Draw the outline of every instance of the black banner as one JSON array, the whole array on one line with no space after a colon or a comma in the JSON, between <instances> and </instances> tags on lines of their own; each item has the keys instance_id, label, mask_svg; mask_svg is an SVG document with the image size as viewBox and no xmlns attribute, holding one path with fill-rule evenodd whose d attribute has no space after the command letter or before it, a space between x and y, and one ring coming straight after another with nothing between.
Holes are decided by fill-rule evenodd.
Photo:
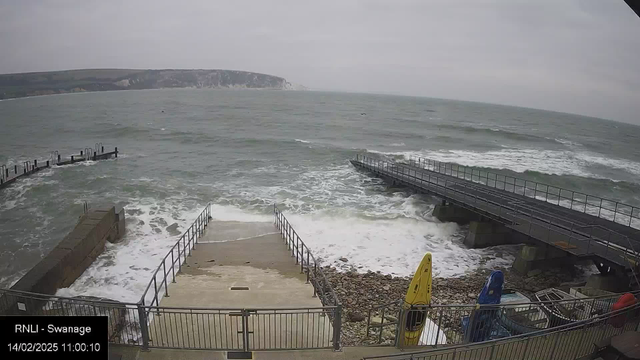
<instances>
[{"instance_id":1,"label":"black banner","mask_svg":"<svg viewBox=\"0 0 640 360\"><path fill-rule=\"evenodd\" d=\"M79 359L108 360L108 316L0 316L0 359Z\"/></svg>"}]
</instances>

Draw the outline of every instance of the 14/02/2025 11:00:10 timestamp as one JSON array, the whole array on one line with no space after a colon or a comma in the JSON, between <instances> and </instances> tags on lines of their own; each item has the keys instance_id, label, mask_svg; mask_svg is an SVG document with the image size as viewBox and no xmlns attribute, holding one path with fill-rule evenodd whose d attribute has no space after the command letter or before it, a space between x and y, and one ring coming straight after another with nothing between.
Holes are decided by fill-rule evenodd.
<instances>
[{"instance_id":1,"label":"14/02/2025 11:00:10 timestamp","mask_svg":"<svg viewBox=\"0 0 640 360\"><path fill-rule=\"evenodd\" d=\"M108 316L17 316L0 316L0 359L50 359L58 356L53 354L64 354L64 359L84 359L90 354L92 360L108 359Z\"/></svg>"},{"instance_id":2,"label":"14/02/2025 11:00:10 timestamp","mask_svg":"<svg viewBox=\"0 0 640 360\"><path fill-rule=\"evenodd\" d=\"M21 353L44 352L81 352L85 353L100 352L102 344L98 343L90 343L78 342L74 343L70 342L64 343L43 343L23 342L21 343L8 343L8 351L11 353Z\"/></svg>"}]
</instances>

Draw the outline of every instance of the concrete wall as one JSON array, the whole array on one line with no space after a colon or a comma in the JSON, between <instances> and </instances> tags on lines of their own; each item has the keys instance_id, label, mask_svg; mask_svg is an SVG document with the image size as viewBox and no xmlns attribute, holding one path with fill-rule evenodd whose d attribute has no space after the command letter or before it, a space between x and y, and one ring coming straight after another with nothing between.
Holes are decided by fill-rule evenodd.
<instances>
[{"instance_id":1,"label":"concrete wall","mask_svg":"<svg viewBox=\"0 0 640 360\"><path fill-rule=\"evenodd\" d=\"M92 263L103 252L106 241L117 242L122 236L125 230L124 210L115 211L115 207L111 207L93 210L82 216L76 226L58 245L15 284L10 289L43 294L54 294L58 289L70 286ZM8 301L0 298L0 304L4 303L0 309L0 313L10 311L16 305L14 301Z\"/></svg>"}]
</instances>

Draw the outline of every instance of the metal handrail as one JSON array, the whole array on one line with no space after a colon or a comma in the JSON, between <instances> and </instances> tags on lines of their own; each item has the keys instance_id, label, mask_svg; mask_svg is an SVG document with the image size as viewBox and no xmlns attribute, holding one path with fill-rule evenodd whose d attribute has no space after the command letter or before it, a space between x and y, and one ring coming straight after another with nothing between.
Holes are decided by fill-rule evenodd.
<instances>
[{"instance_id":1,"label":"metal handrail","mask_svg":"<svg viewBox=\"0 0 640 360\"><path fill-rule=\"evenodd\" d=\"M465 176L470 173L466 170L471 169L471 177L473 182L474 171L478 171L478 181L482 178L487 179L486 185L491 187L488 180L494 180L493 185L494 188L512 192L518 194L515 190L518 181L524 183L524 189L533 190L534 196L528 196L525 190L520 194L531 198L538 199L538 193L545 195L545 201L547 201L550 188L559 190L557 194L550 193L558 198L558 205L562 206L559 200L562 198L571 201L571 209L575 210L572 203L576 202L585 205L582 212L587 213L586 209L587 205L597 207L599 209L597 217L606 219L600 211L603 209L614 213L614 222L633 228L632 219L636 219L640 220L640 207L627 204L622 202L559 187L547 184L511 176L503 175L485 170L486 177L480 177L481 171L468 166L464 166L454 163L449 163L418 157L410 157L409 161L418 166L435 172L460 178L461 173ZM617 214L629 217L629 223L622 223L615 220ZM612 208L608 208L602 205L605 201L616 205ZM620 207L625 208L631 208L628 214L621 211ZM584 201L575 198L575 194L584 196ZM571 197L562 197L563 190L566 193L571 193ZM589 202L589 198L595 199L599 206ZM506 185L513 185L512 191L508 190ZM527 187L527 184L534 184L533 188ZM547 189L545 191L539 190L539 186ZM503 188L498 187L498 183L503 183ZM513 179L513 182L506 182L509 178ZM464 171L459 171L461 166ZM426 163L427 168L422 167ZM450 170L447 174L447 166ZM498 180L500 176L504 180ZM453 167L455 164L455 175ZM634 213L639 214L634 217Z\"/></svg>"},{"instance_id":2,"label":"metal handrail","mask_svg":"<svg viewBox=\"0 0 640 360\"><path fill-rule=\"evenodd\" d=\"M200 236L202 236L208 223L211 218L211 203L208 204L192 224L183 234L164 257L156 269L143 294L140 301L142 305L146 305L146 297L153 284L154 295L148 305L153 305L154 301L157 307L161 298L159 292L164 285L164 295L168 296L168 287L167 278L172 274L172 282L175 282L175 274L181 272L182 266L187 261L187 257L191 255L191 250L194 249ZM158 285L157 275L162 268L162 278ZM170 256L171 260L168 270L166 263ZM179 269L176 271L176 264Z\"/></svg>"},{"instance_id":3,"label":"metal handrail","mask_svg":"<svg viewBox=\"0 0 640 360\"><path fill-rule=\"evenodd\" d=\"M544 304L556 305L568 303L585 302L596 301L617 300L621 296L627 293L630 293L636 297L640 296L640 290L635 290L626 292L603 295L572 299L541 301L533 301L514 304L434 304L415 306L415 308L435 309L455 307L459 308L466 307L473 309L492 308L490 309L505 308L531 305L532 306L538 306ZM371 306L370 310L376 310L384 307L388 307L394 305L401 305L404 301L401 299L395 301L383 304Z\"/></svg>"},{"instance_id":4,"label":"metal handrail","mask_svg":"<svg viewBox=\"0 0 640 360\"><path fill-rule=\"evenodd\" d=\"M296 259L296 264L300 264L300 273L306 273L306 279L307 283L311 282L314 290L313 296L319 296L323 306L328 307L335 307L335 312L329 314L333 323L333 349L338 351L341 347L342 305L333 288L322 270L322 268L311 252L310 250L291 225L282 212L278 209L275 203L273 207L274 215L274 222L286 243L288 248Z\"/></svg>"},{"instance_id":5,"label":"metal handrail","mask_svg":"<svg viewBox=\"0 0 640 360\"><path fill-rule=\"evenodd\" d=\"M486 214L498 221L504 222L505 218L504 210L508 214L513 214L514 210L518 214L533 218L532 213L533 210L529 208L529 213L515 208L511 208L486 198L479 197L476 195L461 191L452 187L475 188L466 183L436 176L429 173L420 172L420 177L417 176L417 171L410 168L405 167L405 164L391 163L384 160L369 158L363 155L357 155L356 161L361 161L363 165L400 175L407 178L414 179L423 185L426 179L430 185L445 190L440 190L440 195L467 208L471 207L471 210L488 212L463 202L458 198L450 196L452 192L460 196L464 199L471 197L474 205L480 202L497 208L498 212ZM537 219L546 222L547 236L550 236L551 230L551 226L563 228L570 231L570 235L562 234L577 241L581 241L585 240L574 236L575 232L573 230L575 224L568 228L561 224L556 224L546 219ZM591 240L601 243L609 252L610 244L608 242L589 235L587 248L591 250ZM435 178L435 183L431 180ZM553 232L558 232L555 228ZM565 224L569 221L564 220ZM528 230L531 231L531 225ZM637 254L634 250L633 254Z\"/></svg>"},{"instance_id":6,"label":"metal handrail","mask_svg":"<svg viewBox=\"0 0 640 360\"><path fill-rule=\"evenodd\" d=\"M328 288L331 296L329 306L340 305L340 301L335 293L333 288L323 272L321 267L307 246L290 224L282 212L281 212L274 203L274 209L275 223L287 243L288 247L292 252L292 256L296 256L296 264L300 264L302 272L306 273L308 283L314 277L319 277L323 287L320 289L317 288L317 283L312 281L314 286L314 297L318 294L321 289L324 293L324 287ZM323 304L327 301L326 297L320 296Z\"/></svg>"},{"instance_id":7,"label":"metal handrail","mask_svg":"<svg viewBox=\"0 0 640 360\"><path fill-rule=\"evenodd\" d=\"M367 356L362 360L375 359L416 359L416 357L427 356L432 353L436 353L443 358L446 353L456 353L458 349L469 348L474 348L474 350L490 347L505 343L520 341L528 341L533 338L572 331L572 330L585 329L590 325L617 317L622 316L627 313L627 320L629 320L629 314L633 314L640 309L640 302L635 305L617 310L588 319L575 322L548 329L533 332L509 337L478 342L461 344L445 347L447 348L435 348L419 351L415 351L386 355ZM632 332L636 329L628 329Z\"/></svg>"}]
</instances>

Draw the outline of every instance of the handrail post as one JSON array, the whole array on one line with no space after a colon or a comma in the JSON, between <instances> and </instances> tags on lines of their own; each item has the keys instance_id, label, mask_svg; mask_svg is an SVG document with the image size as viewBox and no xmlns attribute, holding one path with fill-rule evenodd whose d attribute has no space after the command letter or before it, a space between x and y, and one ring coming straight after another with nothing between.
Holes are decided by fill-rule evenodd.
<instances>
[{"instance_id":1,"label":"handrail post","mask_svg":"<svg viewBox=\"0 0 640 360\"><path fill-rule=\"evenodd\" d=\"M304 244L301 248L300 245L300 240L298 236L296 235L298 246L299 247L300 263L301 266L300 273L303 273L303 269L304 263L303 259L304 249ZM298 258L298 255L295 257Z\"/></svg>"},{"instance_id":2,"label":"handrail post","mask_svg":"<svg viewBox=\"0 0 640 360\"><path fill-rule=\"evenodd\" d=\"M310 263L309 258L310 252L308 249L307 254L307 265L306 280L307 285L309 282Z\"/></svg>"},{"instance_id":3,"label":"handrail post","mask_svg":"<svg viewBox=\"0 0 640 360\"><path fill-rule=\"evenodd\" d=\"M154 288L156 304L158 307L159 305L157 283L156 278L157 272L155 272L153 278ZM150 304L153 304L153 300L152 303Z\"/></svg>"},{"instance_id":4,"label":"handrail post","mask_svg":"<svg viewBox=\"0 0 640 360\"><path fill-rule=\"evenodd\" d=\"M175 277L175 269L174 262L175 264L173 249L172 247L171 252L171 266L173 279L172 282L174 283L176 282Z\"/></svg>"},{"instance_id":5,"label":"handrail post","mask_svg":"<svg viewBox=\"0 0 640 360\"><path fill-rule=\"evenodd\" d=\"M437 349L438 344L440 331L441 327L441 323L444 309L441 309L440 312L438 319L438 323L437 327L435 344L434 344Z\"/></svg>"},{"instance_id":6,"label":"handrail post","mask_svg":"<svg viewBox=\"0 0 640 360\"><path fill-rule=\"evenodd\" d=\"M169 297L168 290L168 285L166 279L166 259L164 259L163 262L163 278L165 285L165 296L168 297Z\"/></svg>"},{"instance_id":7,"label":"handrail post","mask_svg":"<svg viewBox=\"0 0 640 360\"><path fill-rule=\"evenodd\" d=\"M187 258L188 254L187 253L186 239L183 235L182 239L183 241L183 250L184 260L185 264L187 262Z\"/></svg>"},{"instance_id":8,"label":"handrail post","mask_svg":"<svg viewBox=\"0 0 640 360\"><path fill-rule=\"evenodd\" d=\"M316 290L317 281L316 281L312 284L313 289L313 293L312 297L317 297L317 288ZM314 262L314 278L316 277L317 271L317 263Z\"/></svg>"},{"instance_id":9,"label":"handrail post","mask_svg":"<svg viewBox=\"0 0 640 360\"><path fill-rule=\"evenodd\" d=\"M181 273L182 257L181 253L180 252L180 239L178 242L178 260L179 268L178 273ZM184 236L183 234L182 239ZM183 251L184 253L184 248Z\"/></svg>"},{"instance_id":10,"label":"handrail post","mask_svg":"<svg viewBox=\"0 0 640 360\"><path fill-rule=\"evenodd\" d=\"M143 305L140 301L137 305L138 316L139 324L142 336L142 347L143 351L149 351L149 331L148 327L147 316Z\"/></svg>"},{"instance_id":11,"label":"handrail post","mask_svg":"<svg viewBox=\"0 0 640 360\"><path fill-rule=\"evenodd\" d=\"M341 317L342 313L342 305L338 304L335 309L333 329L333 351L340 351L341 347L340 341L341 337L341 329L342 321Z\"/></svg>"}]
</instances>

